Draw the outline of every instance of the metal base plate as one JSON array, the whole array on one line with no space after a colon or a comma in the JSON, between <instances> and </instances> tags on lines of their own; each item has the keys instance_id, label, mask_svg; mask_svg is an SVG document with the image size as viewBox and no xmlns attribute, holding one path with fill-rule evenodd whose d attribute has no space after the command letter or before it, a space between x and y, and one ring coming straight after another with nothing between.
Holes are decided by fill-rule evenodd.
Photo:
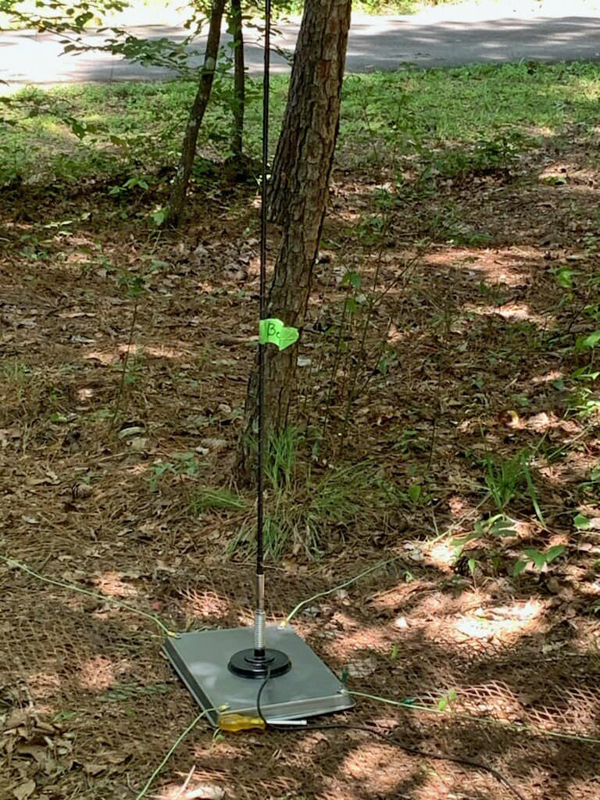
<instances>
[{"instance_id":1,"label":"metal base plate","mask_svg":"<svg viewBox=\"0 0 600 800\"><path fill-rule=\"evenodd\" d=\"M228 669L229 660L234 653L253 646L253 628L237 628L226 630L214 630L185 633L166 641L163 649L177 672L202 709L217 709L252 715L257 713L256 699L260 682L235 675ZM301 719L348 709L354 705L343 685L330 669L320 660L309 646L289 627L282 629L270 625L267 629L267 645L286 652L292 663L290 671L269 681L261 696L261 709L268 720ZM209 711L207 717L215 727L218 723L219 711Z\"/></svg>"}]
</instances>

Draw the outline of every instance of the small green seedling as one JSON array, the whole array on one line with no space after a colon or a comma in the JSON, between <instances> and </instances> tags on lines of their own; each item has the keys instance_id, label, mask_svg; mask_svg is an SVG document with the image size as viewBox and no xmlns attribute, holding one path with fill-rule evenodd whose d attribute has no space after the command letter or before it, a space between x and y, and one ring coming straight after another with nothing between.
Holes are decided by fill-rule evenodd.
<instances>
[{"instance_id":1,"label":"small green seedling","mask_svg":"<svg viewBox=\"0 0 600 800\"><path fill-rule=\"evenodd\" d=\"M542 571L565 551L565 545L557 545L549 548L545 553L530 547L524 551L526 558L517 561L513 569L513 576L516 577L522 573L531 563L537 570Z\"/></svg>"},{"instance_id":2,"label":"small green seedling","mask_svg":"<svg viewBox=\"0 0 600 800\"><path fill-rule=\"evenodd\" d=\"M590 528L591 522L589 518L583 514L579 513L574 517L573 522L575 526L578 530L586 530Z\"/></svg>"},{"instance_id":3,"label":"small green seedling","mask_svg":"<svg viewBox=\"0 0 600 800\"><path fill-rule=\"evenodd\" d=\"M457 698L457 692L453 689L440 699L437 704L437 709L440 711L445 711Z\"/></svg>"}]
</instances>

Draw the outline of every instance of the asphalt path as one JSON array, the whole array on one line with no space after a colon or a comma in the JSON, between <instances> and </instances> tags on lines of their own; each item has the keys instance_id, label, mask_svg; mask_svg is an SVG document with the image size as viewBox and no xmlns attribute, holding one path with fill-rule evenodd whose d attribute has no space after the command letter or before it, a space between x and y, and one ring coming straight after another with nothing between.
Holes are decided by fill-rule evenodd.
<instances>
[{"instance_id":1,"label":"asphalt path","mask_svg":"<svg viewBox=\"0 0 600 800\"><path fill-rule=\"evenodd\" d=\"M347 60L347 72L367 72L377 70L397 70L408 64L420 67L443 67L477 63L498 63L525 60L550 62L583 60L600 61L600 16L567 15L547 17L532 16L467 20L454 18L429 20L411 17L387 17L363 18L352 25ZM167 79L173 75L163 68L145 67L102 52L90 51L77 55L63 53L60 37L28 31L0 31L0 79L11 84L37 84L103 82ZM128 28L133 34L144 37L183 39L186 32L178 26L147 25ZM261 72L262 52L256 29L247 31L247 64L250 74ZM292 52L296 41L298 23L281 25L274 45ZM285 72L290 68L284 57L274 54L274 72ZM85 37L88 45L101 44L104 36L91 30ZM204 43L201 38L194 47L194 62L200 63Z\"/></svg>"}]
</instances>

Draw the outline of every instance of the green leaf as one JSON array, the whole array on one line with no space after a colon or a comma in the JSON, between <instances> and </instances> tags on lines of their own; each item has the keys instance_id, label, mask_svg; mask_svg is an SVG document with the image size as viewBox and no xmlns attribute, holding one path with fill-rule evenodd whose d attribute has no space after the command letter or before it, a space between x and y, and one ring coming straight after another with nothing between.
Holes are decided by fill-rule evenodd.
<instances>
[{"instance_id":1,"label":"green leaf","mask_svg":"<svg viewBox=\"0 0 600 800\"><path fill-rule=\"evenodd\" d=\"M166 218L167 212L166 208L161 208L149 214L151 219L157 227L160 227L164 222Z\"/></svg>"},{"instance_id":2,"label":"green leaf","mask_svg":"<svg viewBox=\"0 0 600 800\"><path fill-rule=\"evenodd\" d=\"M438 701L437 705L438 711L444 711L448 706L452 702L457 699L457 693L455 689L449 690L447 694Z\"/></svg>"},{"instance_id":3,"label":"green leaf","mask_svg":"<svg viewBox=\"0 0 600 800\"><path fill-rule=\"evenodd\" d=\"M525 455L522 456L522 467L524 476L526 481L533 507L539 520L544 527L546 526L545 520L537 500L537 496L530 469L529 464Z\"/></svg>"},{"instance_id":4,"label":"green leaf","mask_svg":"<svg viewBox=\"0 0 600 800\"><path fill-rule=\"evenodd\" d=\"M346 272L341 281L342 285L347 284L351 285L355 289L359 289L361 285L361 276L357 272L351 271Z\"/></svg>"},{"instance_id":5,"label":"green leaf","mask_svg":"<svg viewBox=\"0 0 600 800\"><path fill-rule=\"evenodd\" d=\"M538 550L531 548L529 548L524 551L529 558L535 565L538 569L542 569L546 563L546 555Z\"/></svg>"},{"instance_id":6,"label":"green leaf","mask_svg":"<svg viewBox=\"0 0 600 800\"><path fill-rule=\"evenodd\" d=\"M527 562L525 561L520 560L518 561L517 561L513 569L513 577L517 577L524 571L527 566Z\"/></svg>"},{"instance_id":7,"label":"green leaf","mask_svg":"<svg viewBox=\"0 0 600 800\"><path fill-rule=\"evenodd\" d=\"M584 515L579 513L574 517L573 522L576 528L580 530L585 530L590 528L590 519Z\"/></svg>"},{"instance_id":8,"label":"green leaf","mask_svg":"<svg viewBox=\"0 0 600 800\"><path fill-rule=\"evenodd\" d=\"M546 563L550 563L562 554L565 550L565 545L557 545L548 549L545 554L546 558Z\"/></svg>"},{"instance_id":9,"label":"green leaf","mask_svg":"<svg viewBox=\"0 0 600 800\"><path fill-rule=\"evenodd\" d=\"M410 500L415 504L417 503L421 495L421 486L417 484L412 484L409 488L408 492Z\"/></svg>"},{"instance_id":10,"label":"green leaf","mask_svg":"<svg viewBox=\"0 0 600 800\"><path fill-rule=\"evenodd\" d=\"M73 133L77 138L82 139L84 138L87 132L85 125L78 121L73 119L68 122Z\"/></svg>"},{"instance_id":11,"label":"green leaf","mask_svg":"<svg viewBox=\"0 0 600 800\"><path fill-rule=\"evenodd\" d=\"M582 338L578 340L577 345L578 348L594 348L600 341L600 330L597 330L587 336Z\"/></svg>"},{"instance_id":12,"label":"green leaf","mask_svg":"<svg viewBox=\"0 0 600 800\"><path fill-rule=\"evenodd\" d=\"M354 314L357 310L357 303L355 297L348 297L346 300L346 309L349 314Z\"/></svg>"},{"instance_id":13,"label":"green leaf","mask_svg":"<svg viewBox=\"0 0 600 800\"><path fill-rule=\"evenodd\" d=\"M567 267L562 267L556 271L555 276L556 281L559 286L566 289L571 289L573 285L573 270Z\"/></svg>"},{"instance_id":14,"label":"green leaf","mask_svg":"<svg viewBox=\"0 0 600 800\"><path fill-rule=\"evenodd\" d=\"M499 537L509 537L514 535L515 529L513 521L502 515L495 518L491 524L489 530L492 535Z\"/></svg>"},{"instance_id":15,"label":"green leaf","mask_svg":"<svg viewBox=\"0 0 600 800\"><path fill-rule=\"evenodd\" d=\"M588 366L579 368L572 373L572 378L576 380L587 381L594 381L600 376L600 372L596 371L590 371L589 364Z\"/></svg>"}]
</instances>

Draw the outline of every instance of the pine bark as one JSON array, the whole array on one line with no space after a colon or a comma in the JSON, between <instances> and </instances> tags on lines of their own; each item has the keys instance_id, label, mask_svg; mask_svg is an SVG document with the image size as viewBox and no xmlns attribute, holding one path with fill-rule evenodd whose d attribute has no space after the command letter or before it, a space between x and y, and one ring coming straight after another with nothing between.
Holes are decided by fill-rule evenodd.
<instances>
[{"instance_id":1,"label":"pine bark","mask_svg":"<svg viewBox=\"0 0 600 800\"><path fill-rule=\"evenodd\" d=\"M308 207L307 216L322 217L324 213L339 122L340 100L350 22L351 0L307 0L295 54L288 100L281 134L274 159L269 199L269 215L271 220L282 225L287 225L292 202L296 215L300 204Z\"/></svg>"},{"instance_id":2,"label":"pine bark","mask_svg":"<svg viewBox=\"0 0 600 800\"><path fill-rule=\"evenodd\" d=\"M243 20L241 0L231 0L230 29L233 38L234 48L234 85L233 108L233 122L231 142L231 148L234 160L241 161L243 155L243 143L245 108L245 64L244 51Z\"/></svg>"},{"instance_id":3,"label":"pine bark","mask_svg":"<svg viewBox=\"0 0 600 800\"><path fill-rule=\"evenodd\" d=\"M313 268L316 260L327 203L333 159L339 124L340 104L352 0L307 0L296 49L286 110L274 161L269 203L270 218L282 226L282 235L268 301L268 314L302 330L311 289ZM271 344L267 349L265 394L267 427L271 432L283 429L287 424L294 391L297 360L297 345L280 352ZM249 383L246 407L246 429L242 440L239 463L241 474L249 474L250 452L248 442L254 428L257 378L256 365Z\"/></svg>"},{"instance_id":4,"label":"pine bark","mask_svg":"<svg viewBox=\"0 0 600 800\"><path fill-rule=\"evenodd\" d=\"M176 226L180 221L183 211L189 182L194 163L199 132L210 97L217 63L220 41L222 20L226 0L214 0L210 16L209 28L203 66L197 91L189 117L183 141L181 155L170 196L164 223Z\"/></svg>"}]
</instances>

